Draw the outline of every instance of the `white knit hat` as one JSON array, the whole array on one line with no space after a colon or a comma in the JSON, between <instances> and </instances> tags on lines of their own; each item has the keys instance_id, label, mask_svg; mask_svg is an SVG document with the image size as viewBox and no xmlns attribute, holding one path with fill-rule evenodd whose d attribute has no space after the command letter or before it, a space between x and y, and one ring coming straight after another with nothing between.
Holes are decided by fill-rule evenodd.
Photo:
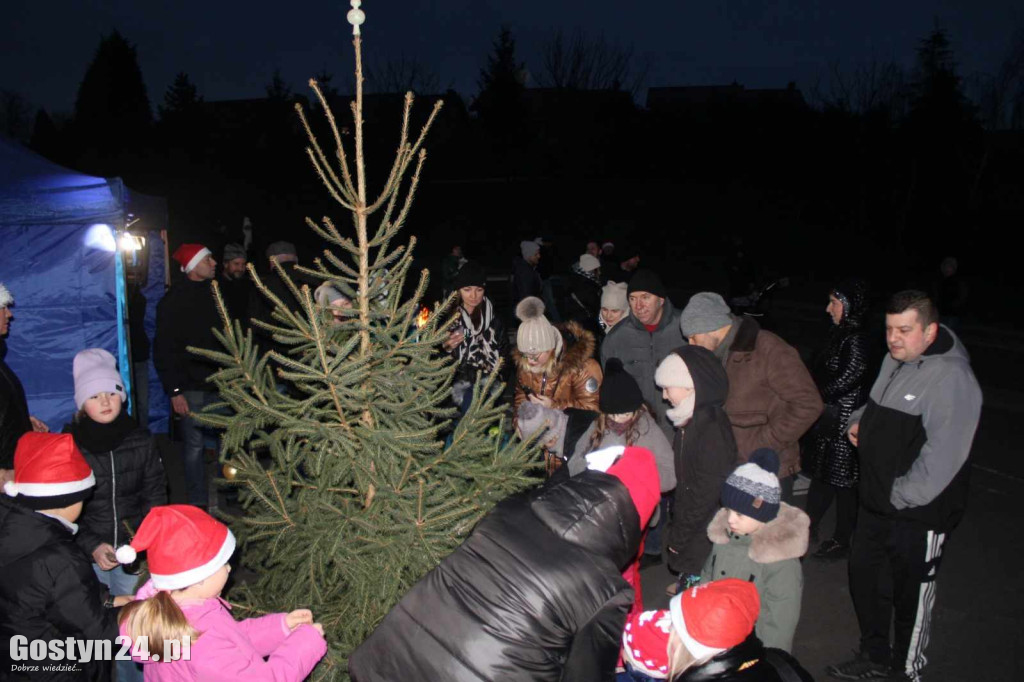
<instances>
[{"instance_id":1,"label":"white knit hat","mask_svg":"<svg viewBox=\"0 0 1024 682\"><path fill-rule=\"evenodd\" d=\"M624 282L620 283L616 283L611 280L602 288L601 303L601 307L613 310L628 310L629 308L627 292L628 284Z\"/></svg>"},{"instance_id":2,"label":"white knit hat","mask_svg":"<svg viewBox=\"0 0 1024 682\"><path fill-rule=\"evenodd\" d=\"M538 297L526 297L516 307L516 315L521 321L517 334L517 348L522 353L528 355L554 350L556 358L561 354L563 346L562 334L544 317L545 305Z\"/></svg>"},{"instance_id":3,"label":"white knit hat","mask_svg":"<svg viewBox=\"0 0 1024 682\"><path fill-rule=\"evenodd\" d=\"M13 296L10 292L1 281L0 283L0 308L9 307L14 301Z\"/></svg>"},{"instance_id":4,"label":"white knit hat","mask_svg":"<svg viewBox=\"0 0 1024 682\"><path fill-rule=\"evenodd\" d=\"M600 268L601 264L599 259L589 254L582 254L579 259L579 267L584 272L591 272Z\"/></svg>"}]
</instances>

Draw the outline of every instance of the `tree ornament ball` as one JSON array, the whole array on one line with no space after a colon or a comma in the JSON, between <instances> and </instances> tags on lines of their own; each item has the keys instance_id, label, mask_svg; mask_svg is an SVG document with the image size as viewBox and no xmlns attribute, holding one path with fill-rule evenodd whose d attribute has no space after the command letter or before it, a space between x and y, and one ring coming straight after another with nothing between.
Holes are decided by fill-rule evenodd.
<instances>
[{"instance_id":1,"label":"tree ornament ball","mask_svg":"<svg viewBox=\"0 0 1024 682\"><path fill-rule=\"evenodd\" d=\"M236 467L230 464L224 464L222 471L225 479L229 480L233 480L236 478L238 471Z\"/></svg>"},{"instance_id":2,"label":"tree ornament ball","mask_svg":"<svg viewBox=\"0 0 1024 682\"><path fill-rule=\"evenodd\" d=\"M500 426L492 426L488 431L488 435L493 438L495 438L499 436L501 432Z\"/></svg>"}]
</instances>

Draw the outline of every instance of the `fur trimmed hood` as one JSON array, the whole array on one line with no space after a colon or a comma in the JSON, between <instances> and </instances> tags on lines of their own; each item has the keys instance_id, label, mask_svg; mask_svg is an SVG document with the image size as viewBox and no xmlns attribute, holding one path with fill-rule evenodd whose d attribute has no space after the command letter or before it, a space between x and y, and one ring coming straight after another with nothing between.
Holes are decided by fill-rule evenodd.
<instances>
[{"instance_id":1,"label":"fur trimmed hood","mask_svg":"<svg viewBox=\"0 0 1024 682\"><path fill-rule=\"evenodd\" d=\"M810 520L806 513L798 508L783 502L776 518L750 537L749 558L756 563L764 564L802 557L808 551ZM726 544L731 540L727 523L729 509L723 507L715 515L708 527L707 535L714 544Z\"/></svg>"},{"instance_id":2,"label":"fur trimmed hood","mask_svg":"<svg viewBox=\"0 0 1024 682\"><path fill-rule=\"evenodd\" d=\"M563 340L563 350L556 360L554 374L583 370L588 360L593 359L596 346L596 341L593 333L587 330L574 320L554 325L561 335ZM517 370L528 371L525 359L519 349L514 349L512 354Z\"/></svg>"}]
</instances>

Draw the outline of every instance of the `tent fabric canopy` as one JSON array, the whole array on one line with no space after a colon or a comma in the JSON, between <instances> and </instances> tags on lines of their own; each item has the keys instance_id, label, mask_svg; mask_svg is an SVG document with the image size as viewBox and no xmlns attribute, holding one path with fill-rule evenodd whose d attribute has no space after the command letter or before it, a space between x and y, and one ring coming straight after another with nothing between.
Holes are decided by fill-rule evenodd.
<instances>
[{"instance_id":1,"label":"tent fabric canopy","mask_svg":"<svg viewBox=\"0 0 1024 682\"><path fill-rule=\"evenodd\" d=\"M124 324L118 313L115 229L124 225L126 192L120 179L95 178L63 168L6 139L0 138L0 277L15 298L5 360L24 384L31 413L58 431L74 414L72 360L77 351L91 347L105 348L121 360L119 369L126 374L127 346L118 343L118 329Z\"/></svg>"}]
</instances>

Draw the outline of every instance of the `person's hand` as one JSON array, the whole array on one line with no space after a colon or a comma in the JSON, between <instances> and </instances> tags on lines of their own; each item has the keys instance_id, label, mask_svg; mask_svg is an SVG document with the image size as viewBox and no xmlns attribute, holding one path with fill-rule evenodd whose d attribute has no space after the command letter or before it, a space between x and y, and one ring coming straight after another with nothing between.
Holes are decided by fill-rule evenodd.
<instances>
[{"instance_id":1,"label":"person's hand","mask_svg":"<svg viewBox=\"0 0 1024 682\"><path fill-rule=\"evenodd\" d=\"M94 561L102 570L107 571L111 570L119 565L116 557L114 548L109 543L102 543L93 550L92 555Z\"/></svg>"},{"instance_id":2,"label":"person's hand","mask_svg":"<svg viewBox=\"0 0 1024 682\"><path fill-rule=\"evenodd\" d=\"M858 446L859 422L851 426L848 432L848 437L851 443L856 447Z\"/></svg>"},{"instance_id":3,"label":"person's hand","mask_svg":"<svg viewBox=\"0 0 1024 682\"><path fill-rule=\"evenodd\" d=\"M531 394L528 399L533 403L541 406L547 408L552 408L553 402L551 398L546 396L540 396L536 394Z\"/></svg>"},{"instance_id":4,"label":"person's hand","mask_svg":"<svg viewBox=\"0 0 1024 682\"><path fill-rule=\"evenodd\" d=\"M321 623L312 623L311 625L323 638L324 634L324 630L323 627Z\"/></svg>"},{"instance_id":5,"label":"person's hand","mask_svg":"<svg viewBox=\"0 0 1024 682\"><path fill-rule=\"evenodd\" d=\"M298 609L291 612L286 615L285 623L289 630L293 630L300 625L305 624L313 625L313 616L311 610L307 609Z\"/></svg>"},{"instance_id":6,"label":"person's hand","mask_svg":"<svg viewBox=\"0 0 1024 682\"><path fill-rule=\"evenodd\" d=\"M174 412L179 415L186 416L189 414L189 407L185 396L181 394L171 397L171 404Z\"/></svg>"},{"instance_id":7,"label":"person's hand","mask_svg":"<svg viewBox=\"0 0 1024 682\"><path fill-rule=\"evenodd\" d=\"M449 351L452 350L461 344L465 337L464 331L459 330L455 331L451 331L447 340L443 344L444 348Z\"/></svg>"},{"instance_id":8,"label":"person's hand","mask_svg":"<svg viewBox=\"0 0 1024 682\"><path fill-rule=\"evenodd\" d=\"M44 422L33 416L29 417L32 427L33 431L39 433L49 433L49 428Z\"/></svg>"},{"instance_id":9,"label":"person's hand","mask_svg":"<svg viewBox=\"0 0 1024 682\"><path fill-rule=\"evenodd\" d=\"M114 608L123 606L134 601L135 597L132 595L119 595L114 597L113 604Z\"/></svg>"}]
</instances>

